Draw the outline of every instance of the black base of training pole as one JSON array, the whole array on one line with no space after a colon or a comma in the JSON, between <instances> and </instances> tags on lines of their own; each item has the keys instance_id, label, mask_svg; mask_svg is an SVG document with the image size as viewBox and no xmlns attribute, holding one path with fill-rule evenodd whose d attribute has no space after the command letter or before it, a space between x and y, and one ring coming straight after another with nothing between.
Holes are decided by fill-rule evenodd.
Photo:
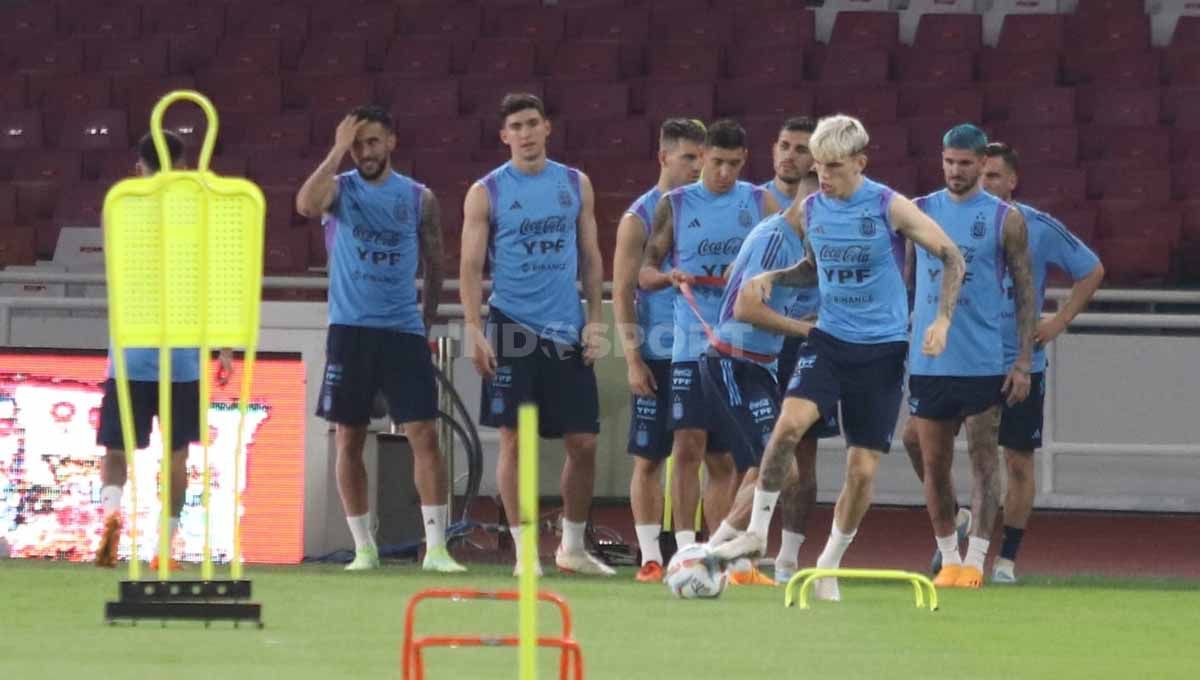
<instances>
[{"instance_id":1,"label":"black base of training pole","mask_svg":"<svg viewBox=\"0 0 1200 680\"><path fill-rule=\"evenodd\" d=\"M159 620L164 623L169 620L193 620L205 622L206 626L213 621L233 621L235 628L241 622L252 622L259 628L263 627L261 603L246 602L251 596L251 582L246 580L182 581L121 581L119 587L119 601L105 603L105 621L111 624L119 620Z\"/></svg>"}]
</instances>

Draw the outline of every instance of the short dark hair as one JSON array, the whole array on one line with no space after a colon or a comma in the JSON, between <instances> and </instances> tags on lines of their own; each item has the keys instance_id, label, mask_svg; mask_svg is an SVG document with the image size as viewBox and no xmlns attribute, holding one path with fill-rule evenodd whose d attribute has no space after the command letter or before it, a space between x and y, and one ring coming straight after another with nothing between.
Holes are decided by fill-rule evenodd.
<instances>
[{"instance_id":1,"label":"short dark hair","mask_svg":"<svg viewBox=\"0 0 1200 680\"><path fill-rule=\"evenodd\" d=\"M970 123L964 123L955 126L946 132L943 138L943 148L971 151L977 154L982 154L989 140L983 130Z\"/></svg>"},{"instance_id":2,"label":"short dark hair","mask_svg":"<svg viewBox=\"0 0 1200 680\"><path fill-rule=\"evenodd\" d=\"M151 132L146 132L138 142L137 150L140 161L145 168L153 172L157 172L161 169L159 159ZM184 149L183 139L173 130L163 129L163 134L172 166L178 166L182 161Z\"/></svg>"},{"instance_id":3,"label":"short dark hair","mask_svg":"<svg viewBox=\"0 0 1200 680\"><path fill-rule=\"evenodd\" d=\"M1014 172L1019 172L1019 156L1015 149L1007 143L1001 142L991 142L985 146L984 151L985 156L991 158L1001 158L1008 167Z\"/></svg>"},{"instance_id":4,"label":"short dark hair","mask_svg":"<svg viewBox=\"0 0 1200 680\"><path fill-rule=\"evenodd\" d=\"M709 126L707 133L706 144L710 147L726 149L741 149L746 148L746 131L739 123L730 119L721 119Z\"/></svg>"},{"instance_id":5,"label":"short dark hair","mask_svg":"<svg viewBox=\"0 0 1200 680\"><path fill-rule=\"evenodd\" d=\"M349 115L354 116L357 120L377 123L390 132L394 131L394 125L392 116L389 110L382 106L373 104L359 106L353 109Z\"/></svg>"},{"instance_id":6,"label":"short dark hair","mask_svg":"<svg viewBox=\"0 0 1200 680\"><path fill-rule=\"evenodd\" d=\"M706 129L700 121L694 119L680 118L671 118L664 121L660 127L659 141L661 145L672 144L681 141L689 141L702 145L706 143Z\"/></svg>"},{"instance_id":7,"label":"short dark hair","mask_svg":"<svg viewBox=\"0 0 1200 680\"><path fill-rule=\"evenodd\" d=\"M785 120L781 127L780 131L797 132L804 132L811 133L815 131L816 125L816 121L806 116L794 116Z\"/></svg>"},{"instance_id":8,"label":"short dark hair","mask_svg":"<svg viewBox=\"0 0 1200 680\"><path fill-rule=\"evenodd\" d=\"M531 93L524 92L508 93L502 99L499 109L499 118L502 124L508 116L521 111L529 109L534 109L544 118L546 118L545 106L541 99L537 96Z\"/></svg>"}]
</instances>

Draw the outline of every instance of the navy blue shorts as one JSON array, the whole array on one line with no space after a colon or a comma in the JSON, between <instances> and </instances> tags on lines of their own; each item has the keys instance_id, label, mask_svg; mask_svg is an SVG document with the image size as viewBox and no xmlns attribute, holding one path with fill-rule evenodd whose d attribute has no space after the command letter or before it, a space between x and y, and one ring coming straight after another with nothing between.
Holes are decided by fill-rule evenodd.
<instances>
[{"instance_id":1,"label":"navy blue shorts","mask_svg":"<svg viewBox=\"0 0 1200 680\"><path fill-rule=\"evenodd\" d=\"M593 367L584 363L581 346L559 344L539 336L533 331L494 308L489 312L486 332L497 358L496 378L482 382L479 423L491 427L516 428L518 407L525 403L537 404L540 435L544 438L560 438L567 434L599 432L597 383Z\"/></svg>"},{"instance_id":2,"label":"navy blue shorts","mask_svg":"<svg viewBox=\"0 0 1200 680\"><path fill-rule=\"evenodd\" d=\"M175 451L200 440L199 425L199 381L172 383L171 401L172 441L171 449ZM136 448L141 449L148 447L152 426L152 420L159 414L159 383L155 381L131 381L129 383ZM123 439L115 380L110 378L104 382L97 434L97 444L108 448L124 450L125 446Z\"/></svg>"},{"instance_id":3,"label":"navy blue shorts","mask_svg":"<svg viewBox=\"0 0 1200 680\"><path fill-rule=\"evenodd\" d=\"M779 387L780 399L785 398L791 379L794 375L798 357L801 352L808 353L806 338L798 336L785 338L783 346L778 356L778 367L777 372ZM804 435L804 439L831 438L838 437L841 433L838 413L836 408L827 416L823 416L821 421L813 425Z\"/></svg>"},{"instance_id":4,"label":"navy blue shorts","mask_svg":"<svg viewBox=\"0 0 1200 680\"><path fill-rule=\"evenodd\" d=\"M316 415L331 422L351 426L362 426L369 423L376 394L382 392L387 402L389 415L393 421L400 423L430 420L437 415L437 389L431 353L424 336L378 328L333 324L328 328L325 371Z\"/></svg>"},{"instance_id":5,"label":"navy blue shorts","mask_svg":"<svg viewBox=\"0 0 1200 680\"><path fill-rule=\"evenodd\" d=\"M981 413L1001 402L1003 397L1001 390L1006 376L941 376L911 375L909 382L909 399L910 415L935 420L950 420L963 418Z\"/></svg>"},{"instance_id":6,"label":"navy blue shorts","mask_svg":"<svg viewBox=\"0 0 1200 680\"><path fill-rule=\"evenodd\" d=\"M722 428L718 426L716 406L705 395L700 375L698 362L674 362L671 367L671 403L670 424L671 430L684 429L695 429L707 431L707 453L730 452L730 443Z\"/></svg>"},{"instance_id":7,"label":"navy blue shorts","mask_svg":"<svg viewBox=\"0 0 1200 680\"><path fill-rule=\"evenodd\" d=\"M671 363L670 359L652 359L644 361L654 378L657 388L655 396L651 397L631 396L631 415L629 431L628 452L639 457L654 461L662 461L671 454L673 439L669 424Z\"/></svg>"},{"instance_id":8,"label":"navy blue shorts","mask_svg":"<svg viewBox=\"0 0 1200 680\"><path fill-rule=\"evenodd\" d=\"M738 471L742 472L759 466L763 453L773 431L779 412L778 384L769 368L753 362L726 357L711 350L702 357L698 365L705 395L713 407L718 425L731 446L731 452Z\"/></svg>"},{"instance_id":9,"label":"navy blue shorts","mask_svg":"<svg viewBox=\"0 0 1200 680\"><path fill-rule=\"evenodd\" d=\"M839 401L841 406L842 427L848 446L888 453L899 415L908 342L901 341L873 344L845 342L814 328L797 361L796 369L789 383L786 397L806 399L816 404L822 419L827 425L830 418L837 416Z\"/></svg>"},{"instance_id":10,"label":"navy blue shorts","mask_svg":"<svg viewBox=\"0 0 1200 680\"><path fill-rule=\"evenodd\" d=\"M1013 406L1003 405L999 430L999 445L1016 451L1031 452L1042 447L1042 432L1044 421L1045 384L1043 371L1030 374L1030 391L1026 399Z\"/></svg>"}]
</instances>

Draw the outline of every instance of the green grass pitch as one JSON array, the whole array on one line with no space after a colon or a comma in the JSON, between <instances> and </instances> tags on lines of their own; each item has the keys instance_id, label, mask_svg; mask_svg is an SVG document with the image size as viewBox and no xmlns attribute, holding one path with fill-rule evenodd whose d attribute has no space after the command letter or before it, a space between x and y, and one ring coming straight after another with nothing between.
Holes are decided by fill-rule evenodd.
<instances>
[{"instance_id":1,"label":"green grass pitch","mask_svg":"<svg viewBox=\"0 0 1200 680\"><path fill-rule=\"evenodd\" d=\"M1196 582L1028 578L1020 587L989 586L978 592L940 590L942 606L936 614L914 608L910 585L843 582L842 603L814 603L813 610L784 609L782 588L732 587L717 601L675 601L664 586L634 583L628 569L614 579L545 577L540 586L565 596L572 607L588 679L892 678L950 679L1077 678L1196 678L1200 662L1200 588ZM424 574L410 565L389 566L372 573L345 574L335 566L248 568L257 600L264 605L265 630L185 622L103 625L103 603L116 597L116 584L125 574L84 565L11 560L0 562L0 666L3 677L210 680L217 678L281 678L285 680L398 677L404 606L414 592L429 587L517 588L506 568L478 565L467 578ZM418 617L418 632L516 634L515 602L434 602ZM427 657L428 678L513 679L517 673L514 649L433 650ZM557 678L554 652L543 651L541 678ZM554 610L539 609L542 631L557 632ZM182 577L199 576L194 565Z\"/></svg>"}]
</instances>

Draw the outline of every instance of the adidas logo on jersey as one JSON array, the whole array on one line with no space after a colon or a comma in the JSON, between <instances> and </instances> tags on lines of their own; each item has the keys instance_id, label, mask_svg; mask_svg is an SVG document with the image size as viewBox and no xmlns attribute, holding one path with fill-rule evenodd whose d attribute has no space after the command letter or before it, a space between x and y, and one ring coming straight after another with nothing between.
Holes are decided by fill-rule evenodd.
<instances>
[{"instance_id":1,"label":"adidas logo on jersey","mask_svg":"<svg viewBox=\"0 0 1200 680\"><path fill-rule=\"evenodd\" d=\"M687 226L687 228L692 229L697 228L701 228L702 226L697 217L693 219Z\"/></svg>"},{"instance_id":2,"label":"adidas logo on jersey","mask_svg":"<svg viewBox=\"0 0 1200 680\"><path fill-rule=\"evenodd\" d=\"M510 206L509 210L518 210L523 209L522 205L518 201L514 201Z\"/></svg>"}]
</instances>

